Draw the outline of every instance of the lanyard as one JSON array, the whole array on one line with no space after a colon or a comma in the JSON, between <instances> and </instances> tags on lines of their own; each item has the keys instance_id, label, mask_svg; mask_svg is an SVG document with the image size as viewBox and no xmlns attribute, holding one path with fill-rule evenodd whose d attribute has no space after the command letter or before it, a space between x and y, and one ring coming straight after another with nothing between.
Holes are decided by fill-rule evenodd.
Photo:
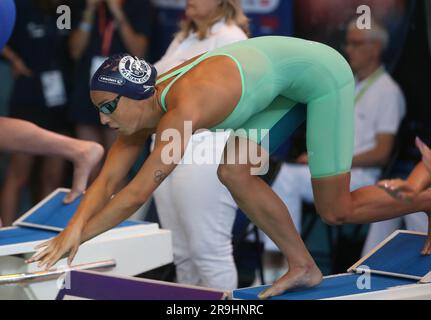
<instances>
[{"instance_id":1,"label":"lanyard","mask_svg":"<svg viewBox=\"0 0 431 320\"><path fill-rule=\"evenodd\" d=\"M98 8L99 24L99 31L100 35L102 38L102 45L101 52L102 56L106 56L105 57L109 55L112 44L113 35L115 30L115 24L113 20L107 22L106 4L101 3ZM125 4L122 0L121 5Z\"/></svg>"},{"instance_id":2,"label":"lanyard","mask_svg":"<svg viewBox=\"0 0 431 320\"><path fill-rule=\"evenodd\" d=\"M355 104L357 104L363 97L369 88L383 75L385 71L383 67L381 67L373 73L368 79L365 84L362 88L358 93L355 98Z\"/></svg>"}]
</instances>

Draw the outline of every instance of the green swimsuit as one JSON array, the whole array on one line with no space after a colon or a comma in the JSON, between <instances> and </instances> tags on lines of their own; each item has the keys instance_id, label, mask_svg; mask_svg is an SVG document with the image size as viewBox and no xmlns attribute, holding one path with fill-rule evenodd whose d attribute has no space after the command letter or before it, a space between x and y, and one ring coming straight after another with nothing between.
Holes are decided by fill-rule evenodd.
<instances>
[{"instance_id":1,"label":"green swimsuit","mask_svg":"<svg viewBox=\"0 0 431 320\"><path fill-rule=\"evenodd\" d=\"M225 129L246 129L236 131L237 135L246 137L260 143L265 139L269 139L270 151L274 150L307 118L307 143L310 171L314 178L333 176L350 171L353 153L354 117L354 80L351 69L345 59L335 50L320 43L295 38L276 36L254 38L239 42L208 52L193 62L159 79L157 83L176 77L165 89L161 98L163 109L167 111L165 99L168 92L178 79L207 58L220 55L227 56L235 61L241 74L242 82L242 96L234 111L221 123L210 130ZM269 129L268 136L257 136L250 134L251 129Z\"/></svg>"}]
</instances>

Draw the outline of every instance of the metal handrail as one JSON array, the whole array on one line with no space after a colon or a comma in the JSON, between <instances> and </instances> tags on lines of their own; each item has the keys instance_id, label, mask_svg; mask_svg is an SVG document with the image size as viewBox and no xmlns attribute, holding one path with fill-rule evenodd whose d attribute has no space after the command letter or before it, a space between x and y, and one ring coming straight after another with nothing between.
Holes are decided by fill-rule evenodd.
<instances>
[{"instance_id":1,"label":"metal handrail","mask_svg":"<svg viewBox=\"0 0 431 320\"><path fill-rule=\"evenodd\" d=\"M111 268L116 266L116 260L106 260L104 261L94 262L80 265L63 267L46 271L41 271L30 273L23 273L6 275L0 276L0 285L12 284L16 284L24 282L29 282L46 280L48 278L54 277L71 271L88 270Z\"/></svg>"}]
</instances>

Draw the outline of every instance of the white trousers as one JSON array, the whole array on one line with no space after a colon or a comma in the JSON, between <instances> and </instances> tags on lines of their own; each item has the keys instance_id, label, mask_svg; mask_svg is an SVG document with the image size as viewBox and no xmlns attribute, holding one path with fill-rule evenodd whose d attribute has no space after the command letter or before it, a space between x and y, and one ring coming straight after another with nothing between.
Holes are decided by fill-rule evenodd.
<instances>
[{"instance_id":1,"label":"white trousers","mask_svg":"<svg viewBox=\"0 0 431 320\"><path fill-rule=\"evenodd\" d=\"M201 154L203 149L210 150L217 161L210 164L179 164L154 193L154 198L162 227L172 231L173 242L174 262L176 266L177 277L178 283L196 285L226 290L231 290L237 288L237 273L233 258L232 235L232 230L236 215L237 207L228 190L222 185L217 176L217 170L228 136L224 133L212 133L207 132L194 135L186 150L184 159L190 159L194 150L200 148ZM218 142L214 143L216 134Z\"/></svg>"},{"instance_id":2,"label":"white trousers","mask_svg":"<svg viewBox=\"0 0 431 320\"><path fill-rule=\"evenodd\" d=\"M302 228L301 224L302 216L302 202L313 203L314 201L311 180L311 175L308 166L304 165L290 164L283 164L279 173L272 187L275 193L280 197L287 207L297 230L300 234ZM378 170L370 169L354 168L351 172L351 190L354 190L364 186L370 185L375 183L379 174ZM275 244L265 235L263 235L265 242L265 250L274 251L279 251Z\"/></svg>"}]
</instances>

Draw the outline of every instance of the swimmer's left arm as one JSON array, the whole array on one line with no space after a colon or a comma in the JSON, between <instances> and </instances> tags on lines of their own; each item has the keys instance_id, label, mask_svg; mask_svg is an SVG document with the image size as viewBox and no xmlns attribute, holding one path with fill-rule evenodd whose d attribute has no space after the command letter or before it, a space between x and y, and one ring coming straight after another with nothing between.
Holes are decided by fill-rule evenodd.
<instances>
[{"instance_id":1,"label":"swimmer's left arm","mask_svg":"<svg viewBox=\"0 0 431 320\"><path fill-rule=\"evenodd\" d=\"M377 185L388 192L392 196L400 200L412 201L422 192L427 190L431 185L431 176L425 165L423 161L418 163L414 169L410 174L406 180L399 179L383 180L378 182Z\"/></svg>"},{"instance_id":2,"label":"swimmer's left arm","mask_svg":"<svg viewBox=\"0 0 431 320\"><path fill-rule=\"evenodd\" d=\"M416 138L416 144L422 155L422 161L417 164L406 180L397 179L380 181L377 185L384 189L388 192L388 193L396 198L412 201L419 193L424 191L431 187L431 149L427 146L418 138Z\"/></svg>"},{"instance_id":3,"label":"swimmer's left arm","mask_svg":"<svg viewBox=\"0 0 431 320\"><path fill-rule=\"evenodd\" d=\"M87 224L83 231L82 238L84 242L114 227L129 217L144 204L163 181L174 169L177 163L181 160L188 142L190 139L194 128L190 130L185 129L185 121L190 121L197 126L198 122L193 114L183 110L172 110L163 117L158 127L155 149L148 158L134 179L106 205L104 209L93 217ZM173 151L177 156L169 159L169 151Z\"/></svg>"}]
</instances>

